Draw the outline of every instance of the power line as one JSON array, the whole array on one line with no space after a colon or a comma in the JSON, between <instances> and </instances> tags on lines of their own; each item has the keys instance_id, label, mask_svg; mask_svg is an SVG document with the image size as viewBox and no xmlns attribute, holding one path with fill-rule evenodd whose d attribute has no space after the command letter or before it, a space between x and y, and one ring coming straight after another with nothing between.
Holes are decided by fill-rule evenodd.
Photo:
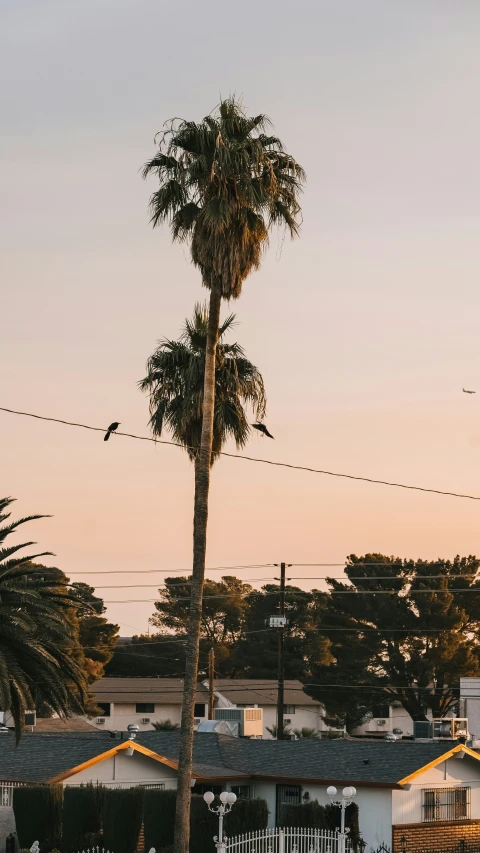
<instances>
[{"instance_id":1,"label":"power line","mask_svg":"<svg viewBox=\"0 0 480 853\"><path fill-rule=\"evenodd\" d=\"M326 595L367 595L371 596L382 595L397 595L402 599L408 597L398 595L403 590L354 590L343 590L321 591ZM407 595L412 596L420 594L446 594L453 593L458 594L475 593L480 595L480 587L476 588L470 588L463 589L429 589L409 590ZM136 599L114 600L104 600L105 604L148 603L155 603L159 598L152 599ZM266 596L279 596L279 592L263 592L260 590L255 590L251 592L242 594L242 598L245 598L257 595ZM215 600L232 598L232 593L228 594L210 595L204 596L202 600ZM288 590L288 596L309 595L309 590ZM184 601L190 601L190 597L180 597L175 599L175 602Z\"/></svg>"},{"instance_id":2,"label":"power line","mask_svg":"<svg viewBox=\"0 0 480 853\"><path fill-rule=\"evenodd\" d=\"M176 569L148 569L142 570L137 568L130 570L100 570L92 571L68 572L69 575L88 575L111 574L122 574L167 573L171 572L175 573ZM274 564L252 564L250 565L241 565L213 567L206 567L205 571L216 571L239 570L252 569L269 568L274 566Z\"/></svg>"},{"instance_id":3,"label":"power line","mask_svg":"<svg viewBox=\"0 0 480 853\"><path fill-rule=\"evenodd\" d=\"M465 499L480 501L480 496L476 496L430 488L399 483L372 478L336 472L304 466L281 462L221 451L219 455L273 466L298 470L335 477L404 489L455 497ZM41 420L104 433L108 431L106 427L98 427L30 413L14 410L4 407L0 407L0 411L17 415L29 417ZM176 442L116 431L113 435L132 438L138 440L179 447L183 449L194 449Z\"/></svg>"}]
</instances>

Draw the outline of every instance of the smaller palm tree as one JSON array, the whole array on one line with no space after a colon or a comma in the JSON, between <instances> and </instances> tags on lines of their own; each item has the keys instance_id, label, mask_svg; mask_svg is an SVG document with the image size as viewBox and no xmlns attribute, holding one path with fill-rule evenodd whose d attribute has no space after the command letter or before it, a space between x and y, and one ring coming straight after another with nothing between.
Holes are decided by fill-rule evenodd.
<instances>
[{"instance_id":1,"label":"smaller palm tree","mask_svg":"<svg viewBox=\"0 0 480 853\"><path fill-rule=\"evenodd\" d=\"M278 739L278 728L277 724L272 724L272 726L265 729L271 734L273 739ZM293 733L291 728L287 725L283 727L283 739L288 739Z\"/></svg>"},{"instance_id":2,"label":"smaller palm tree","mask_svg":"<svg viewBox=\"0 0 480 853\"><path fill-rule=\"evenodd\" d=\"M25 710L43 703L61 716L67 716L72 710L83 711L86 695L86 682L84 674L75 659L81 652L71 617L78 606L78 601L68 594L63 573L57 568L34 565L31 560L50 553L23 556L18 554L20 550L35 543L29 542L0 548L0 709L11 711L18 741L24 725ZM1 526L11 515L6 511L12 502L12 498L4 498L0 500L0 547L15 529L24 523L44 517L39 515L27 517Z\"/></svg>"},{"instance_id":3,"label":"smaller palm tree","mask_svg":"<svg viewBox=\"0 0 480 853\"><path fill-rule=\"evenodd\" d=\"M299 729L294 729L294 734L300 739L319 739L321 736L319 732L316 729L308 727L303 727Z\"/></svg>"},{"instance_id":4,"label":"smaller palm tree","mask_svg":"<svg viewBox=\"0 0 480 853\"><path fill-rule=\"evenodd\" d=\"M174 723L169 719L164 720L156 721L152 723L153 728L157 731L177 731L180 729L180 725L178 723Z\"/></svg>"},{"instance_id":5,"label":"smaller palm tree","mask_svg":"<svg viewBox=\"0 0 480 853\"><path fill-rule=\"evenodd\" d=\"M163 340L147 362L147 375L139 384L141 389L150 394L150 425L154 435L160 437L165 427L170 431L175 441L185 447L191 460L196 461L199 452L202 426L205 363L208 325L208 311L206 305L196 304L192 320L186 320L180 341ZM250 431L245 406L250 404L255 419L261 420L265 417L266 399L263 379L259 371L246 357L243 349L237 343L229 344L223 342L224 335L234 326L235 316L231 314L220 327L216 364L216 380L213 443L211 463L218 457L227 439L232 437L238 448L245 447Z\"/></svg>"}]
</instances>

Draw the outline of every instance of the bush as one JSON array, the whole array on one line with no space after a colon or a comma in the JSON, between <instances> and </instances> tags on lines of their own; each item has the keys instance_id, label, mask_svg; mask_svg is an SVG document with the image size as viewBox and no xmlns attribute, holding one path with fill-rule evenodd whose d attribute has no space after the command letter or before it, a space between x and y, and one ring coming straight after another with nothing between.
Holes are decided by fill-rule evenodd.
<instances>
[{"instance_id":1,"label":"bush","mask_svg":"<svg viewBox=\"0 0 480 853\"><path fill-rule=\"evenodd\" d=\"M340 808L331 804L324 806L320 805L316 799L302 804L292 805L283 805L281 810L279 824L281 826L335 830L340 828ZM357 803L352 803L346 808L345 824L349 831L349 839L355 852L360 837L359 826L359 812Z\"/></svg>"},{"instance_id":2,"label":"bush","mask_svg":"<svg viewBox=\"0 0 480 853\"><path fill-rule=\"evenodd\" d=\"M169 853L169 848L173 845L176 790L153 790L145 790L144 807L145 852L153 847L162 853ZM213 836L218 835L218 818L208 810L201 795L192 795L190 829L190 853L213 853ZM268 807L266 801L260 799L250 800L242 799L237 801L232 811L226 816L224 826L226 834L230 837L246 832L266 828L268 824Z\"/></svg>"},{"instance_id":3,"label":"bush","mask_svg":"<svg viewBox=\"0 0 480 853\"><path fill-rule=\"evenodd\" d=\"M153 847L157 851L170 847L173 843L176 800L176 789L147 789L144 793L144 825L145 851L149 851Z\"/></svg>"},{"instance_id":4,"label":"bush","mask_svg":"<svg viewBox=\"0 0 480 853\"><path fill-rule=\"evenodd\" d=\"M268 806L266 801L262 799L238 799L233 809L225 818L225 830L227 835L231 837L248 832L265 829L268 825Z\"/></svg>"},{"instance_id":5,"label":"bush","mask_svg":"<svg viewBox=\"0 0 480 853\"><path fill-rule=\"evenodd\" d=\"M115 853L135 853L137 847L142 821L144 789L139 786L126 789L108 789L104 790L103 809L103 821L104 847Z\"/></svg>"},{"instance_id":6,"label":"bush","mask_svg":"<svg viewBox=\"0 0 480 853\"><path fill-rule=\"evenodd\" d=\"M202 795L196 794L191 796L190 831L190 853L211 853L214 846L213 837L218 835L218 817L210 812L207 808Z\"/></svg>"},{"instance_id":7,"label":"bush","mask_svg":"<svg viewBox=\"0 0 480 853\"><path fill-rule=\"evenodd\" d=\"M64 853L69 853L93 846L91 842L93 836L97 836L101 828L101 805L103 790L100 786L90 784L79 787L65 786L63 804L63 845Z\"/></svg>"},{"instance_id":8,"label":"bush","mask_svg":"<svg viewBox=\"0 0 480 853\"><path fill-rule=\"evenodd\" d=\"M15 819L17 835L20 847L30 849L34 841L38 841L42 853L47 853L60 844L61 835L63 786L59 785L39 785L14 788L13 795L13 808Z\"/></svg>"}]
</instances>

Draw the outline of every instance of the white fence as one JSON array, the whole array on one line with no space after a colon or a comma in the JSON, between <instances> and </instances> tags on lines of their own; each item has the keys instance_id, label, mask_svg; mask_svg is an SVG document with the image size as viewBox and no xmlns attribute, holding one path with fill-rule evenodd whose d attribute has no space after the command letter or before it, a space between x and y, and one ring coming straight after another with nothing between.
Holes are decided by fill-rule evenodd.
<instances>
[{"instance_id":1,"label":"white fence","mask_svg":"<svg viewBox=\"0 0 480 853\"><path fill-rule=\"evenodd\" d=\"M345 853L350 853L351 847L348 837L343 836L339 831L322 830L310 828L277 828L256 831L224 839L224 845L225 853Z\"/></svg>"},{"instance_id":2,"label":"white fence","mask_svg":"<svg viewBox=\"0 0 480 853\"><path fill-rule=\"evenodd\" d=\"M13 792L14 788L19 787L23 787L25 783L8 782L0 781L0 807L11 807L13 800Z\"/></svg>"}]
</instances>

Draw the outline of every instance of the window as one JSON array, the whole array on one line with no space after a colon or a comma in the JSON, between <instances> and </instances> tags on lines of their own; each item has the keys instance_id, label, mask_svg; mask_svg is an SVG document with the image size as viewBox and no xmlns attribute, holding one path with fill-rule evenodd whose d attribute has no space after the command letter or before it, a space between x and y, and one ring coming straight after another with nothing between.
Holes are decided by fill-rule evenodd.
<instances>
[{"instance_id":1,"label":"window","mask_svg":"<svg viewBox=\"0 0 480 853\"><path fill-rule=\"evenodd\" d=\"M282 806L299 804L301 801L301 787L296 785L283 785L277 784L276 789L276 822L277 826L281 817L282 810Z\"/></svg>"},{"instance_id":2,"label":"window","mask_svg":"<svg viewBox=\"0 0 480 853\"><path fill-rule=\"evenodd\" d=\"M422 791L423 801L423 822L450 820L470 819L470 787L456 787L454 788L447 788L425 789Z\"/></svg>"},{"instance_id":3,"label":"window","mask_svg":"<svg viewBox=\"0 0 480 853\"><path fill-rule=\"evenodd\" d=\"M291 715L295 714L295 705L284 705L284 714L288 714Z\"/></svg>"},{"instance_id":4,"label":"window","mask_svg":"<svg viewBox=\"0 0 480 853\"><path fill-rule=\"evenodd\" d=\"M195 784L192 790L192 794L199 794L203 796L206 792L211 792L217 796L222 793L223 789L221 785L202 784Z\"/></svg>"},{"instance_id":5,"label":"window","mask_svg":"<svg viewBox=\"0 0 480 853\"><path fill-rule=\"evenodd\" d=\"M194 716L197 717L204 717L206 716L205 711L206 705L202 703L195 703L194 710Z\"/></svg>"},{"instance_id":6,"label":"window","mask_svg":"<svg viewBox=\"0 0 480 853\"><path fill-rule=\"evenodd\" d=\"M111 707L110 703L103 703L99 702L101 703L97 703L97 705L101 710L101 716L108 717L110 717L111 713Z\"/></svg>"},{"instance_id":7,"label":"window","mask_svg":"<svg viewBox=\"0 0 480 853\"><path fill-rule=\"evenodd\" d=\"M389 718L390 714L390 705L378 705L373 707L372 714L372 718Z\"/></svg>"},{"instance_id":8,"label":"window","mask_svg":"<svg viewBox=\"0 0 480 853\"><path fill-rule=\"evenodd\" d=\"M231 790L237 797L237 799L250 799L250 785L240 785L238 786L231 786Z\"/></svg>"},{"instance_id":9,"label":"window","mask_svg":"<svg viewBox=\"0 0 480 853\"><path fill-rule=\"evenodd\" d=\"M136 706L136 713L154 713L155 711L155 707L154 703L137 703Z\"/></svg>"}]
</instances>

